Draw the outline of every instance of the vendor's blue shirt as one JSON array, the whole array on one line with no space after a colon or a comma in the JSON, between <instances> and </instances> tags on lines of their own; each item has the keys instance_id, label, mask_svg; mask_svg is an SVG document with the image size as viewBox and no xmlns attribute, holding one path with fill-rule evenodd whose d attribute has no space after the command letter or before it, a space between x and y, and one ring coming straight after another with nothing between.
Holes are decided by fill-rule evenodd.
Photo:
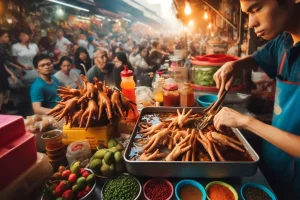
<instances>
[{"instance_id":1,"label":"vendor's blue shirt","mask_svg":"<svg viewBox=\"0 0 300 200\"><path fill-rule=\"evenodd\" d=\"M257 63L267 74L271 78L275 78L278 74L281 61L283 55L286 51L286 61L285 59L283 70L281 75L283 80L287 81L296 82L300 82L300 42L293 46L293 39L291 34L285 32L273 40L268 42L264 47L253 54L253 58Z\"/></svg>"},{"instance_id":2,"label":"vendor's blue shirt","mask_svg":"<svg viewBox=\"0 0 300 200\"><path fill-rule=\"evenodd\" d=\"M38 77L32 85L30 91L30 95L32 103L35 102L41 102L42 106L43 107L48 108L52 108L56 106L58 100L59 102L60 100L60 99L57 95L57 91L56 91L61 84L60 83L56 77L52 76L52 83L50 84L46 83L42 78Z\"/></svg>"}]
</instances>

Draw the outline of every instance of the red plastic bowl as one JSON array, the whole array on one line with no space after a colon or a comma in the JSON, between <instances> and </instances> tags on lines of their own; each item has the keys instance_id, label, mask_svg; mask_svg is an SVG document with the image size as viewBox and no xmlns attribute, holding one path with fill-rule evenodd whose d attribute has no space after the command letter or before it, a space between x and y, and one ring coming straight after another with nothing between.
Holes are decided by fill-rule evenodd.
<instances>
[{"instance_id":1,"label":"red plastic bowl","mask_svg":"<svg viewBox=\"0 0 300 200\"><path fill-rule=\"evenodd\" d=\"M144 184L143 188L143 192L144 196L147 200L153 200L151 199L150 198L146 196L145 192L145 188L147 188L147 187L151 182L159 180L164 182L168 184L171 188L171 192L170 196L166 199L164 200L170 200L172 197L174 192L174 188L171 182L165 179L158 178L154 178L149 180Z\"/></svg>"}]
</instances>

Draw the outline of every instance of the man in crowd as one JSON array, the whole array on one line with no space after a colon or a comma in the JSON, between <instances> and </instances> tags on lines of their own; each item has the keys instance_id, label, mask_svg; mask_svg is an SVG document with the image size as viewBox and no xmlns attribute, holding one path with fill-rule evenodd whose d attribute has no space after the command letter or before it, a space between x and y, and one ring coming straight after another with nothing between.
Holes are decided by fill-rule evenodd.
<instances>
[{"instance_id":1,"label":"man in crowd","mask_svg":"<svg viewBox=\"0 0 300 200\"><path fill-rule=\"evenodd\" d=\"M39 76L32 85L30 91L30 95L32 103L32 107L35 114L45 114L51 110L58 103L56 102L61 100L60 99L57 95L57 91L56 91L61 84L59 82L52 74L53 70L53 65L51 61L49 56L45 54L39 54L34 57L33 62L34 66L37 71Z\"/></svg>"},{"instance_id":2,"label":"man in crowd","mask_svg":"<svg viewBox=\"0 0 300 200\"><path fill-rule=\"evenodd\" d=\"M64 34L62 29L58 29L57 34L56 48L60 50L61 55L67 55L69 51L71 48L72 44L68 39L64 37Z\"/></svg>"},{"instance_id":3,"label":"man in crowd","mask_svg":"<svg viewBox=\"0 0 300 200\"><path fill-rule=\"evenodd\" d=\"M98 81L103 81L105 80L107 85L114 85L114 81L113 74L114 65L112 63L108 63L108 55L106 51L107 50L97 50L94 54L94 59L95 65L90 69L89 70L86 75L88 80L88 81L93 82L93 78L96 77L100 80Z\"/></svg>"}]
</instances>

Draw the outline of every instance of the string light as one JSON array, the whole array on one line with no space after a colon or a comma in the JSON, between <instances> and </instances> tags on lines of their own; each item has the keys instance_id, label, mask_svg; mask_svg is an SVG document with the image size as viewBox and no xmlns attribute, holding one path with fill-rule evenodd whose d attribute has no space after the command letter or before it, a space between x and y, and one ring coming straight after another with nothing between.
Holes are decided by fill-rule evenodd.
<instances>
[{"instance_id":1,"label":"string light","mask_svg":"<svg viewBox=\"0 0 300 200\"><path fill-rule=\"evenodd\" d=\"M210 22L208 26L208 29L211 29L212 27L212 23Z\"/></svg>"},{"instance_id":2,"label":"string light","mask_svg":"<svg viewBox=\"0 0 300 200\"><path fill-rule=\"evenodd\" d=\"M185 1L185 7L184 11L186 15L190 15L192 11L190 5L188 1Z\"/></svg>"},{"instance_id":3,"label":"string light","mask_svg":"<svg viewBox=\"0 0 300 200\"><path fill-rule=\"evenodd\" d=\"M207 20L208 18L208 14L206 10L204 14L204 19Z\"/></svg>"}]
</instances>

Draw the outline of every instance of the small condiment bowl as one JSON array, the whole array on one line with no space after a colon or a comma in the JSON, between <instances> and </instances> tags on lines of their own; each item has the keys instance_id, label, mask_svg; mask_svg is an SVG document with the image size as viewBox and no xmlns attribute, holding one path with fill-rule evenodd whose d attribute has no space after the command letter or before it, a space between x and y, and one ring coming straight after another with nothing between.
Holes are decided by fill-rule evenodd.
<instances>
[{"instance_id":1,"label":"small condiment bowl","mask_svg":"<svg viewBox=\"0 0 300 200\"><path fill-rule=\"evenodd\" d=\"M171 190L171 192L170 196L166 199L164 200L170 200L172 198L174 190L174 188L171 182L165 179L158 178L154 178L149 180L144 184L143 188L143 192L144 196L147 200L151 200L147 195L146 197L145 190L147 187L151 182L159 180L166 183L170 186Z\"/></svg>"},{"instance_id":2,"label":"small condiment bowl","mask_svg":"<svg viewBox=\"0 0 300 200\"><path fill-rule=\"evenodd\" d=\"M216 101L217 101L218 97L217 95L209 94L205 95L202 95L197 98L197 101L203 106L207 108L208 107L213 103Z\"/></svg>"},{"instance_id":3,"label":"small condiment bowl","mask_svg":"<svg viewBox=\"0 0 300 200\"><path fill-rule=\"evenodd\" d=\"M244 184L241 189L240 192L241 196L243 200L246 200L244 196L244 190L248 187L254 187L258 188L262 190L273 200L277 200L277 199L274 193L272 193L269 189L264 186L260 184L254 183L246 183L248 184Z\"/></svg>"},{"instance_id":4,"label":"small condiment bowl","mask_svg":"<svg viewBox=\"0 0 300 200\"><path fill-rule=\"evenodd\" d=\"M214 181L209 183L208 183L205 188L207 195L207 199L210 200L208 193L208 189L213 185L218 184L226 187L233 193L235 200L238 200L238 195L235 189L230 185L224 182L218 181Z\"/></svg>"},{"instance_id":5,"label":"small condiment bowl","mask_svg":"<svg viewBox=\"0 0 300 200\"><path fill-rule=\"evenodd\" d=\"M180 189L184 186L189 185L191 185L199 189L202 195L202 199L200 200L206 200L207 194L206 196L206 192L204 188L199 182L193 180L185 179L187 180L183 180L177 183L175 189L175 195L177 199L177 200L181 200L179 194Z\"/></svg>"},{"instance_id":6,"label":"small condiment bowl","mask_svg":"<svg viewBox=\"0 0 300 200\"><path fill-rule=\"evenodd\" d=\"M127 173L123 173L121 174L116 176L115 178L117 178L118 176L125 175L133 177L138 184L140 189L138 194L134 200L138 200L141 195L142 191L142 186L139 180L135 177ZM110 179L107 181L106 181L101 190L101 199L104 199L104 190L108 182L112 180L113 179L115 179L113 178L111 179Z\"/></svg>"}]
</instances>

